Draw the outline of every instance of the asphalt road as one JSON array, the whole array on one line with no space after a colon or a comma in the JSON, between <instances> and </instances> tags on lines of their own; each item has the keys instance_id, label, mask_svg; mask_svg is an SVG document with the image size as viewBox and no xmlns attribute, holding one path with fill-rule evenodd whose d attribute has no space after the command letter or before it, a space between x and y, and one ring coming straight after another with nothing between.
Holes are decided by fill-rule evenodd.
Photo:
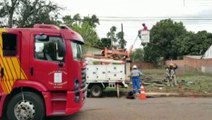
<instances>
[{"instance_id":1,"label":"asphalt road","mask_svg":"<svg viewBox=\"0 0 212 120\"><path fill-rule=\"evenodd\" d=\"M142 101L138 99L130 100L123 97L122 98L110 97L105 97L103 98L87 98L86 102L84 106L81 111L73 115L64 117L50 117L46 119L49 120L211 120L212 118L212 98L199 98L189 97L185 98L179 97L169 97L153 98L149 98L146 100Z\"/></svg>"}]
</instances>

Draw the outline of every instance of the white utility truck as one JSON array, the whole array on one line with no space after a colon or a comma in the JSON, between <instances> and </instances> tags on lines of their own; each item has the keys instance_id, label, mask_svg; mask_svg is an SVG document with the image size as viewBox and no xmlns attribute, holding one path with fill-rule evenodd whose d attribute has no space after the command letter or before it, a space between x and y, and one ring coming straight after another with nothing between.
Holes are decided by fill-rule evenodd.
<instances>
[{"instance_id":1,"label":"white utility truck","mask_svg":"<svg viewBox=\"0 0 212 120\"><path fill-rule=\"evenodd\" d=\"M86 78L88 91L91 95L93 97L99 97L101 96L104 89L108 87L116 87L117 89L117 96L119 96L119 86L124 87L128 87L127 83L130 81L130 76L129 78L130 72L130 61L127 62L127 61L116 60L104 59L86 58L87 65L86 66Z\"/></svg>"}]
</instances>

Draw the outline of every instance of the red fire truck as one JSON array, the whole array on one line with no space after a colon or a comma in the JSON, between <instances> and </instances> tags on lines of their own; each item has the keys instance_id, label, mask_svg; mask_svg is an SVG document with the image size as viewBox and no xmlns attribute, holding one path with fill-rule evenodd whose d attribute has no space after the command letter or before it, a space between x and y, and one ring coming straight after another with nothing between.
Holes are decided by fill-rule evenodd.
<instances>
[{"instance_id":1,"label":"red fire truck","mask_svg":"<svg viewBox=\"0 0 212 120\"><path fill-rule=\"evenodd\" d=\"M69 115L79 111L83 105L86 91L85 70L82 59L82 51L81 47L84 42L81 36L76 32L65 26L58 27L54 25L42 24L37 24L30 28L1 28L0 31L0 118L5 114L6 118L10 120L41 120L48 116Z\"/></svg>"}]
</instances>

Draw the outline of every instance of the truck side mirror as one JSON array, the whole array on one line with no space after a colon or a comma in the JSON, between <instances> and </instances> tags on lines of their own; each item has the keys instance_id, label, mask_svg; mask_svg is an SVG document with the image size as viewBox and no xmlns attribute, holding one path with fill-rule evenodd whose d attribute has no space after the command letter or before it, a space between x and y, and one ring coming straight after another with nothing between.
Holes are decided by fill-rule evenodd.
<instances>
[{"instance_id":1,"label":"truck side mirror","mask_svg":"<svg viewBox=\"0 0 212 120\"><path fill-rule=\"evenodd\" d=\"M35 36L36 40L43 41L49 41L48 36L42 33L42 34L37 35Z\"/></svg>"}]
</instances>

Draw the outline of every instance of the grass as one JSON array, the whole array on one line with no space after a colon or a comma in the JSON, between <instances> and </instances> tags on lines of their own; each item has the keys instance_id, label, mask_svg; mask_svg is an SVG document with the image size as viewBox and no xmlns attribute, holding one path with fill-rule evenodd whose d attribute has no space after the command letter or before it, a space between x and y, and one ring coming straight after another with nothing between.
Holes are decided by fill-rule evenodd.
<instances>
[{"instance_id":1,"label":"grass","mask_svg":"<svg viewBox=\"0 0 212 120\"><path fill-rule=\"evenodd\" d=\"M151 85L147 88L151 91L160 91L165 92L163 91L169 92L173 92L188 93L186 92L195 93L208 94L212 94L212 74L206 74L193 70L194 71L190 70L191 71L186 70L188 71L177 71L176 76L177 76L177 80L179 84L179 86L175 87L170 87L164 86L158 87L154 85ZM164 77L165 70L163 69L150 69L148 70L143 70L144 76L144 78L147 78L147 80L152 80L163 81Z\"/></svg>"},{"instance_id":2,"label":"grass","mask_svg":"<svg viewBox=\"0 0 212 120\"><path fill-rule=\"evenodd\" d=\"M145 82L154 81L147 85L145 85L145 91L148 92L162 92L179 93L183 95L189 94L194 95L204 95L208 96L208 95L212 96L212 74L205 74L194 70L192 71L177 71L176 73L178 84L178 86L174 87L170 87L168 86L163 82L165 74L165 70L163 69L146 69L142 70L143 74L145 74L141 77L143 77L143 82ZM109 87L104 90L103 96L116 96L116 89L114 88L109 88ZM126 93L126 91L132 90L132 86L130 83L129 88L120 88L120 93L121 95L125 95ZM160 82L164 84L157 84L157 82Z\"/></svg>"}]
</instances>

